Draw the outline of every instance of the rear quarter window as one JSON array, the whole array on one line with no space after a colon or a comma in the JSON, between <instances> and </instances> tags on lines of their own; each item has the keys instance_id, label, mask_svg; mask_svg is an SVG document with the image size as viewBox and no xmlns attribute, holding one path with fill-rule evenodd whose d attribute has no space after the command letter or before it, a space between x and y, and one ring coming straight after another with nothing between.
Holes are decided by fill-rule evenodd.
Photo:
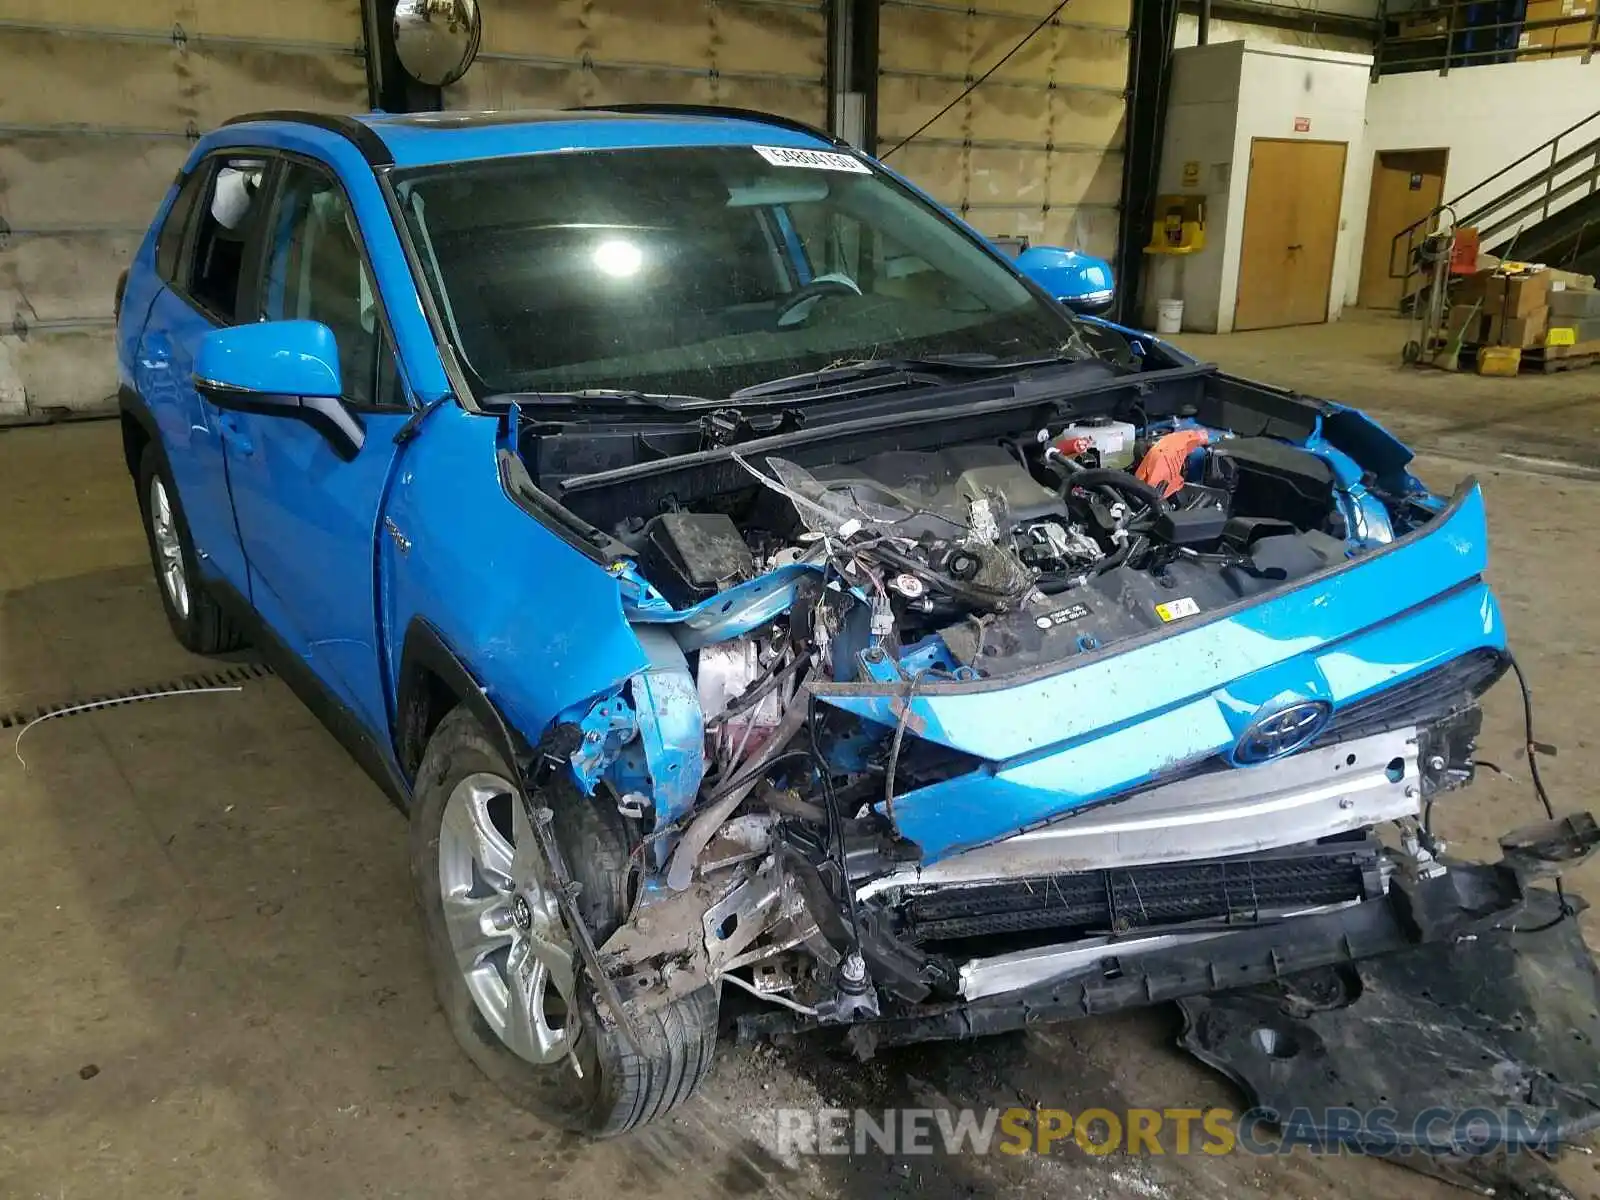
<instances>
[{"instance_id":1,"label":"rear quarter window","mask_svg":"<svg viewBox=\"0 0 1600 1200\"><path fill-rule=\"evenodd\" d=\"M157 234L155 262L157 275L168 284L176 282L186 231L209 172L202 167L198 167L183 178L178 193Z\"/></svg>"}]
</instances>

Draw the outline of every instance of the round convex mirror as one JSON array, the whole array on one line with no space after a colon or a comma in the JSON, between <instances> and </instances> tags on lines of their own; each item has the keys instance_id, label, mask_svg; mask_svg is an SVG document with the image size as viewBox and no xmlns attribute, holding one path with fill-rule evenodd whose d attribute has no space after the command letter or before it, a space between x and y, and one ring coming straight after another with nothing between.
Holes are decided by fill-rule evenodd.
<instances>
[{"instance_id":1,"label":"round convex mirror","mask_svg":"<svg viewBox=\"0 0 1600 1200\"><path fill-rule=\"evenodd\" d=\"M395 10L394 35L397 54L405 70L421 84L438 87L448 86L460 79L471 65L478 51L481 34L481 12L477 0L398 0Z\"/></svg>"}]
</instances>

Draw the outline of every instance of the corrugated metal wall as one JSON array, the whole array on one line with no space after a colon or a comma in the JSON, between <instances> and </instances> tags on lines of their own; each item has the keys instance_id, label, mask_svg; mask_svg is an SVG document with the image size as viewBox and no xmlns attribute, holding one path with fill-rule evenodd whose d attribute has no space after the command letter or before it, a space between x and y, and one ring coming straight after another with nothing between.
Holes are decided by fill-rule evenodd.
<instances>
[{"instance_id":1,"label":"corrugated metal wall","mask_svg":"<svg viewBox=\"0 0 1600 1200\"><path fill-rule=\"evenodd\" d=\"M889 161L987 235L1024 235L1043 242L1076 246L1107 257L1114 252L1117 233L1128 63L1130 0L1074 0L1043 30L981 86ZM951 0L881 0L878 139L883 152L914 131L1017 44L1055 5L1053 0L993 0L974 6Z\"/></svg>"},{"instance_id":2,"label":"corrugated metal wall","mask_svg":"<svg viewBox=\"0 0 1600 1200\"><path fill-rule=\"evenodd\" d=\"M826 5L821 0L507 0L483 0L484 36L478 63L446 96L447 108L561 107L649 101L729 105L767 110L825 125Z\"/></svg>"},{"instance_id":3,"label":"corrugated metal wall","mask_svg":"<svg viewBox=\"0 0 1600 1200\"><path fill-rule=\"evenodd\" d=\"M44 412L115 407L115 370L110 327L114 284L195 137L241 111L289 107L348 112L367 106L359 0L148 0L133 4L96 0L0 0L0 275L0 419Z\"/></svg>"},{"instance_id":4,"label":"corrugated metal wall","mask_svg":"<svg viewBox=\"0 0 1600 1200\"><path fill-rule=\"evenodd\" d=\"M366 107L360 0L144 0L0 0L0 390L0 418L114 406L115 373L110 331L113 284L194 138L237 112L280 107L346 112ZM662 101L750 106L826 125L827 0L483 0L485 31L479 63L445 97L449 108L497 108ZM992 78L896 156L892 163L989 234L1022 235L1110 254L1117 230L1130 0L1073 0L1060 16ZM879 148L895 145L1008 50L1053 6L1050 0L881 0Z\"/></svg>"}]
</instances>

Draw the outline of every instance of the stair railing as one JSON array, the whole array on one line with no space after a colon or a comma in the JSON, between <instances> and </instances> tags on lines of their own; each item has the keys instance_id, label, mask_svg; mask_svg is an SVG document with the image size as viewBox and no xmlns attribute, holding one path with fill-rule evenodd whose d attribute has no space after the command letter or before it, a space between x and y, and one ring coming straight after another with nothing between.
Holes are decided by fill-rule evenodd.
<instances>
[{"instance_id":1,"label":"stair railing","mask_svg":"<svg viewBox=\"0 0 1600 1200\"><path fill-rule=\"evenodd\" d=\"M1422 241L1440 227L1439 221L1447 210L1457 214L1455 226L1478 228L1481 245L1487 245L1509 230L1514 234L1524 220L1537 213L1540 220L1547 219L1558 202L1585 188L1592 195L1600 185L1600 109L1571 125L1394 234L1390 242L1389 277L1401 279L1400 304L1403 309L1413 295L1412 280L1422 274L1415 251ZM1468 208L1468 202L1511 174L1543 158L1543 164ZM1396 263L1403 240L1405 254Z\"/></svg>"}]
</instances>

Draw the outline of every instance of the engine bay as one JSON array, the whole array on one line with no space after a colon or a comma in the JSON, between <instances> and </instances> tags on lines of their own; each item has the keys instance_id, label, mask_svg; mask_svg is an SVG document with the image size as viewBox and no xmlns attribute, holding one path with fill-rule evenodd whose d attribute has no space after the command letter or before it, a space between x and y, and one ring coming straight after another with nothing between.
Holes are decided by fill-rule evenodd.
<instances>
[{"instance_id":1,"label":"engine bay","mask_svg":"<svg viewBox=\"0 0 1600 1200\"><path fill-rule=\"evenodd\" d=\"M1243 735L1221 718L1159 724L1176 708L1146 705L1139 686L1116 695L1124 671L1171 670L1182 677L1152 691L1177 696L1221 657L1209 649L1115 656L1372 556L1366 591L1392 595L1379 551L1452 510L1405 471L1410 453L1358 413L1197 370L1164 386L1114 379L1103 398L1025 402L983 394L941 410L909 401L897 421L847 408L682 418L571 422L529 418L519 427L518 459L540 501L559 503L569 540L598 548L646 664L615 690L561 715L541 752L549 763L568 758L579 786L638 822L642 920L619 929L599 950L630 1002L655 1003L718 977L823 1024L871 1019L889 1006L972 1001L1022 987L1034 955L1043 973L1094 960L1096 940L1134 928L1201 938L1216 921L1249 924L1382 898L1396 863L1366 832L1383 820L1403 825L1402 859L1418 872L1432 870L1432 850L1414 825L1421 800L1470 780L1477 694L1500 670L1497 653L1448 661L1424 691L1348 710L1360 725L1335 725L1330 699L1300 700L1306 740L1270 750L1271 763L1231 761ZM1276 718L1276 696L1245 698L1245 722ZM1294 815L1264 823L1251 814L1268 801ZM1268 606L1295 629L1297 599ZM1312 584L1306 605L1323 604L1330 589ZM1343 780L1365 798L1347 806Z\"/></svg>"},{"instance_id":2,"label":"engine bay","mask_svg":"<svg viewBox=\"0 0 1600 1200\"><path fill-rule=\"evenodd\" d=\"M983 678L1095 651L1118 641L1212 612L1323 569L1391 537L1398 516L1363 492L1365 510L1353 512L1351 491L1327 457L1275 437L1238 435L1182 417L1139 423L1100 416L925 450L895 449L804 466L780 453L731 451L736 487L649 516L627 515L609 531L635 555L641 576L672 609L685 612L775 571L810 567L812 600L803 620L824 677L843 684L862 678L861 653L869 649L909 676ZM1356 524L1383 526L1377 539L1354 536Z\"/></svg>"}]
</instances>

